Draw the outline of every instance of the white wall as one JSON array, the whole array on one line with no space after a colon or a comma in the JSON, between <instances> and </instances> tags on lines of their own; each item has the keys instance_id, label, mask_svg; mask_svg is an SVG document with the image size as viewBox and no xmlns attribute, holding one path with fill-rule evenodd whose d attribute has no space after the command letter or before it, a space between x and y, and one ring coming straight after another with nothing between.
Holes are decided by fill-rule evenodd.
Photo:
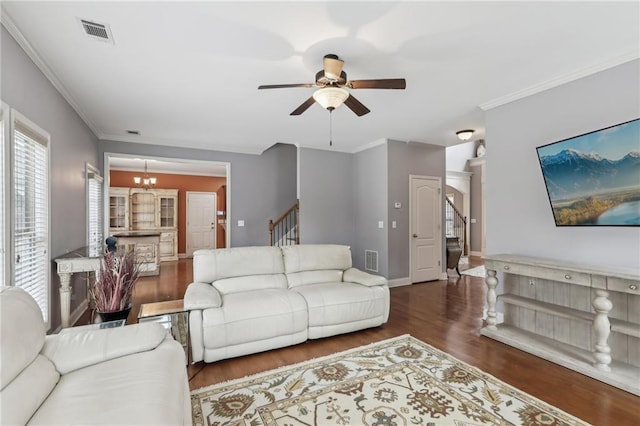
<instances>
[{"instance_id":1,"label":"white wall","mask_svg":"<svg viewBox=\"0 0 640 426\"><path fill-rule=\"evenodd\" d=\"M446 171L468 171L467 166L467 161L471 158L475 157L475 153L476 141L470 141L452 146L446 148Z\"/></svg>"},{"instance_id":2,"label":"white wall","mask_svg":"<svg viewBox=\"0 0 640 426\"><path fill-rule=\"evenodd\" d=\"M553 218L536 153L536 147L640 117L640 59L613 68L490 110L486 112L487 156L486 200L487 254L510 253L549 258L589 265L598 266L640 269L640 227L556 227Z\"/></svg>"}]
</instances>

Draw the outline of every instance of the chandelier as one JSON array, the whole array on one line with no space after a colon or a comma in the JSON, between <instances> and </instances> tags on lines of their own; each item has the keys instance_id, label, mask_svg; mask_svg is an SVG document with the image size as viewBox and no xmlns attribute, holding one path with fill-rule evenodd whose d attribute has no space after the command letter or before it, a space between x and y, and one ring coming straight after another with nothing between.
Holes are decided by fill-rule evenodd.
<instances>
[{"instance_id":1,"label":"chandelier","mask_svg":"<svg viewBox=\"0 0 640 426\"><path fill-rule=\"evenodd\" d=\"M133 180L136 186L143 188L146 190L155 186L157 181L156 177L149 176L147 169L147 160L145 160L144 174L142 177L138 176L134 176Z\"/></svg>"}]
</instances>

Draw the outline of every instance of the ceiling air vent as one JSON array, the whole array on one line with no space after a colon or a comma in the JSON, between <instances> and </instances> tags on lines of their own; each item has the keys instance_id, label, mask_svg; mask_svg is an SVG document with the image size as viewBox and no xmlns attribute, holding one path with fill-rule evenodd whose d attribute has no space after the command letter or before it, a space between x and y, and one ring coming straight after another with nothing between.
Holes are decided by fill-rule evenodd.
<instances>
[{"instance_id":1,"label":"ceiling air vent","mask_svg":"<svg viewBox=\"0 0 640 426\"><path fill-rule=\"evenodd\" d=\"M113 43L113 40L110 29L108 25L86 20L80 18L80 22L86 34L95 40L106 41L104 42Z\"/></svg>"}]
</instances>

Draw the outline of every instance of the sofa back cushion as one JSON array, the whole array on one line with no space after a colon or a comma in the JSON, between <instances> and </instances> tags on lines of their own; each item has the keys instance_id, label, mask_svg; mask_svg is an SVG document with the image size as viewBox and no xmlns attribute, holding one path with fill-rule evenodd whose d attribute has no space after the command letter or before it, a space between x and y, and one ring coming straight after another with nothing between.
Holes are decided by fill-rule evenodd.
<instances>
[{"instance_id":1,"label":"sofa back cushion","mask_svg":"<svg viewBox=\"0 0 640 426\"><path fill-rule=\"evenodd\" d=\"M39 354L45 341L45 329L42 314L39 307L33 298L25 291L16 287L1 287L0 292L0 357L2 364L0 371L0 398L3 406L0 424L25 424L55 386L58 380L59 376L52 363L46 358Z\"/></svg>"},{"instance_id":2,"label":"sofa back cushion","mask_svg":"<svg viewBox=\"0 0 640 426\"><path fill-rule=\"evenodd\" d=\"M325 244L319 244L317 245L309 244L307 245L295 245L282 247L285 271L290 288L311 284L327 282L338 282L342 281L343 271L350 268L352 265L351 254L349 246Z\"/></svg>"},{"instance_id":3,"label":"sofa back cushion","mask_svg":"<svg viewBox=\"0 0 640 426\"><path fill-rule=\"evenodd\" d=\"M304 245L300 245L282 246L282 250L284 261L284 266L286 274L305 271L322 270L346 270L352 266L350 247L342 245L320 244L308 244Z\"/></svg>"},{"instance_id":4,"label":"sofa back cushion","mask_svg":"<svg viewBox=\"0 0 640 426\"><path fill-rule=\"evenodd\" d=\"M261 247L241 247L221 249L203 249L194 251L193 264L193 278L195 282L212 283L222 279L255 275L268 275L284 273L282 254L279 247L263 246Z\"/></svg>"}]
</instances>

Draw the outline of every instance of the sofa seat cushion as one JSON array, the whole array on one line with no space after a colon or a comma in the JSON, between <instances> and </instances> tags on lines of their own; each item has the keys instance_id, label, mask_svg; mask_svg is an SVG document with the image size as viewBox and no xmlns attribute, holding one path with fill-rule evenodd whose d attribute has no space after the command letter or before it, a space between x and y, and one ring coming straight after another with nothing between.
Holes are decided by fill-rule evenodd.
<instances>
[{"instance_id":1,"label":"sofa seat cushion","mask_svg":"<svg viewBox=\"0 0 640 426\"><path fill-rule=\"evenodd\" d=\"M79 369L62 376L53 391L32 418L28 425L47 425L58 424L63 425L98 424L161 425L180 425L184 423L184 402L188 392L186 384L184 352L180 344L169 337L154 350L121 357L95 365ZM185 386L176 385L185 381Z\"/></svg>"},{"instance_id":2,"label":"sofa seat cushion","mask_svg":"<svg viewBox=\"0 0 640 426\"><path fill-rule=\"evenodd\" d=\"M252 275L222 279L218 280L213 283L213 285L222 295L233 293L258 290L273 289L286 289L288 286L287 280L284 274L280 273L281 274L259 275Z\"/></svg>"},{"instance_id":3,"label":"sofa seat cushion","mask_svg":"<svg viewBox=\"0 0 640 426\"><path fill-rule=\"evenodd\" d=\"M222 307L203 310L202 315L203 341L204 347L210 349L236 345L248 342L264 340L280 336L294 334L303 331L307 328L307 306L304 299L297 293L289 290L269 289L265 290L235 293L224 295Z\"/></svg>"},{"instance_id":4,"label":"sofa seat cushion","mask_svg":"<svg viewBox=\"0 0 640 426\"><path fill-rule=\"evenodd\" d=\"M308 315L309 327L313 327L348 323L382 316L386 313L387 296L386 287L369 287L358 284L346 282L335 282L331 283L322 283L297 287L293 290L301 295L306 301L309 313Z\"/></svg>"},{"instance_id":5,"label":"sofa seat cushion","mask_svg":"<svg viewBox=\"0 0 640 426\"><path fill-rule=\"evenodd\" d=\"M313 270L290 273L286 273L286 278L289 288L293 288L306 285L331 282L339 282L343 281L343 270L339 269L335 270L326 269L328 270Z\"/></svg>"}]
</instances>

